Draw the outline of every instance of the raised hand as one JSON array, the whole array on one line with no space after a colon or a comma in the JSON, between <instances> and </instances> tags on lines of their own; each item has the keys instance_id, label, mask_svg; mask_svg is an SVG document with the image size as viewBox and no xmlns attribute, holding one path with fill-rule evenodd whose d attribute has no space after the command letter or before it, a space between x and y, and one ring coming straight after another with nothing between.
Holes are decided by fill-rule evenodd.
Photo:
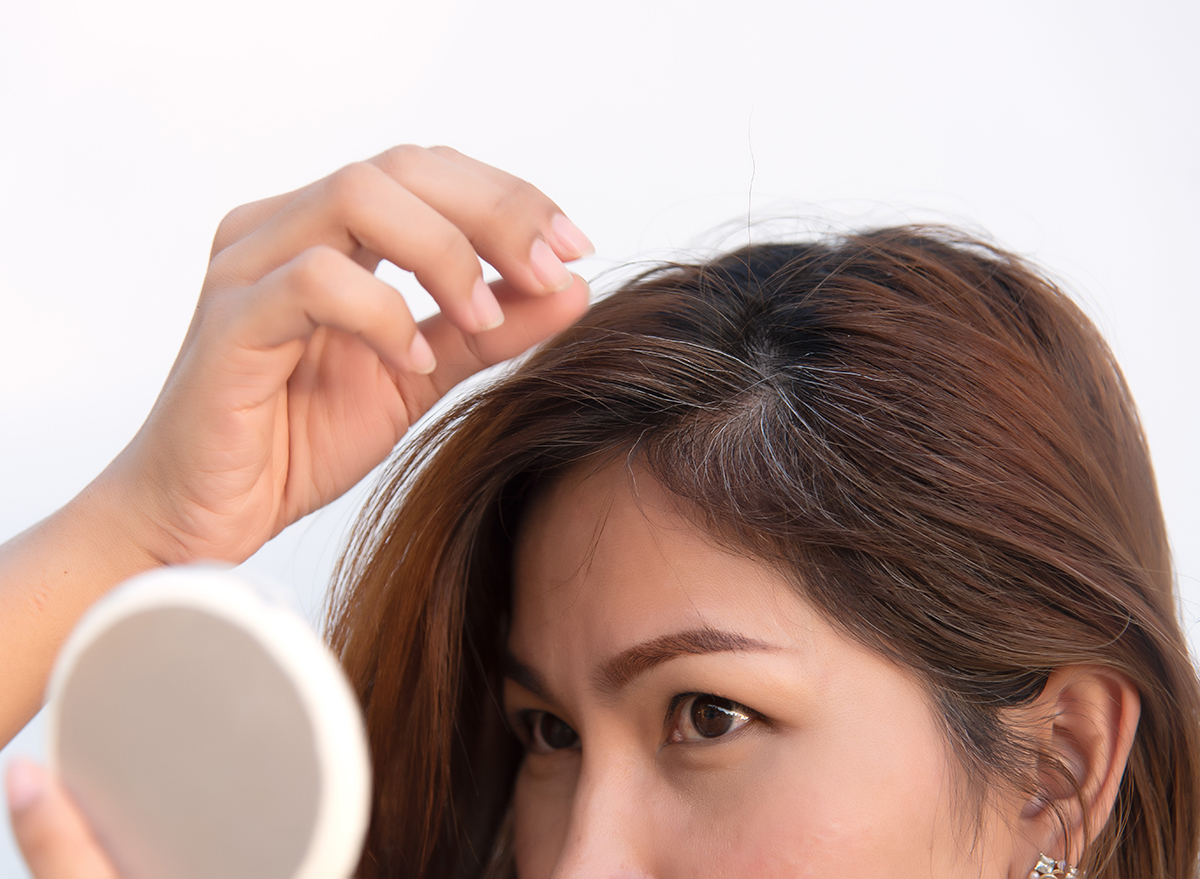
<instances>
[{"instance_id":1,"label":"raised hand","mask_svg":"<svg viewBox=\"0 0 1200 879\"><path fill-rule=\"evenodd\" d=\"M384 458L412 423L452 386L483 367L511 357L573 321L586 306L587 287L561 264L582 255L590 245L549 199L527 183L449 150L402 147L342 170L300 191L237 209L222 223L193 324L161 397L138 436L114 464L114 475L140 488L147 549L163 563L212 558L239 562L289 523L340 495ZM372 274L381 257L411 271L438 303L442 313L418 328L399 294ZM493 287L484 284L477 254L497 268L505 279Z\"/></svg>"},{"instance_id":2,"label":"raised hand","mask_svg":"<svg viewBox=\"0 0 1200 879\"><path fill-rule=\"evenodd\" d=\"M385 457L413 422L459 381L487 365L512 357L574 321L587 307L588 287L562 264L590 252L590 243L549 198L525 182L446 148L398 147L366 162L350 165L303 189L236 209L221 223L193 322L157 403L133 440L93 483L67 507L0 549L0 715L0 741L6 740L33 714L56 650L81 612L115 583L149 566L205 559L240 562L290 523L338 497ZM439 305L441 313L417 326L401 296L372 273L382 258L412 272ZM482 279L480 256L499 271L503 279L489 286Z\"/></svg>"}]
</instances>

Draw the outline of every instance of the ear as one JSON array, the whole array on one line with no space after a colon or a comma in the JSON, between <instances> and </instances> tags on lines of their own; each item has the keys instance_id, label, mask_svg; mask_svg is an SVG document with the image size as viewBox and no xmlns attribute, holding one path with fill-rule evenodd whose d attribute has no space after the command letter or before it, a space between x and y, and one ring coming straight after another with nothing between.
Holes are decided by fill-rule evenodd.
<instances>
[{"instance_id":1,"label":"ear","mask_svg":"<svg viewBox=\"0 0 1200 879\"><path fill-rule=\"evenodd\" d=\"M1038 767L1039 795L1026 804L1021 814L1021 835L1040 851L1073 864L1081 862L1084 851L1108 821L1123 777L1140 715L1140 698L1137 688L1122 672L1098 666L1077 665L1062 667L1051 674L1041 695L1028 710L1031 729L1045 753L1054 756Z\"/></svg>"}]
</instances>

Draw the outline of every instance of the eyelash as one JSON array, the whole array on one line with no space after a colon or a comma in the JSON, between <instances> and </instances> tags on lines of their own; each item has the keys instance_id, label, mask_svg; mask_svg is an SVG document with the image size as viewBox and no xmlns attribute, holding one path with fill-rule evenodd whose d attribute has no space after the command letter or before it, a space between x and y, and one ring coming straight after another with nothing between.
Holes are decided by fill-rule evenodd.
<instances>
[{"instance_id":1,"label":"eyelash","mask_svg":"<svg viewBox=\"0 0 1200 879\"><path fill-rule=\"evenodd\" d=\"M526 710L518 713L514 727L518 737L528 754L548 754L571 748L578 747L579 741L578 734L567 724L555 715L549 712L538 710ZM570 744L552 745L546 740L547 731L553 735L565 730L573 740ZM550 721L557 725L548 730L540 728L544 721Z\"/></svg>"},{"instance_id":2,"label":"eyelash","mask_svg":"<svg viewBox=\"0 0 1200 879\"><path fill-rule=\"evenodd\" d=\"M685 743L710 742L733 735L751 723L762 720L761 715L746 706L729 699L708 693L683 693L672 698L667 714L667 743ZM709 735L698 724L714 719L718 722L718 730ZM708 717L698 717L696 711L703 706L715 708L716 712L708 712ZM689 735L684 729L685 721L690 721L693 735ZM720 725L727 720L733 726L720 730Z\"/></svg>"},{"instance_id":3,"label":"eyelash","mask_svg":"<svg viewBox=\"0 0 1200 879\"><path fill-rule=\"evenodd\" d=\"M669 705L665 722L667 744L709 742L733 735L751 723L763 720L760 714L739 703L710 693L684 693L674 696ZM555 715L541 710L519 711L515 728L528 754L547 754L578 747L580 737L571 727ZM718 730L709 735L699 726L715 720L717 727L708 726L709 731ZM702 707L716 710L706 712L707 716L696 714L696 709ZM685 719L690 720L691 734L684 730ZM550 739L570 743L551 744ZM730 723L730 728L721 729L721 724ZM542 726L548 721L549 727Z\"/></svg>"}]
</instances>

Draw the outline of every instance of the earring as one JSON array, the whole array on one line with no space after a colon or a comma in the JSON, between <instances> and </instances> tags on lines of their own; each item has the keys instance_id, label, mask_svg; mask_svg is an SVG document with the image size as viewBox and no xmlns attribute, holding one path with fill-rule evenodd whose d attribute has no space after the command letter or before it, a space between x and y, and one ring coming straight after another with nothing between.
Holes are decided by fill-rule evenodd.
<instances>
[{"instance_id":1,"label":"earring","mask_svg":"<svg viewBox=\"0 0 1200 879\"><path fill-rule=\"evenodd\" d=\"M1068 865L1065 861L1057 861L1044 854L1040 854L1039 860L1029 875L1029 879L1085 879L1085 874L1072 865Z\"/></svg>"}]
</instances>

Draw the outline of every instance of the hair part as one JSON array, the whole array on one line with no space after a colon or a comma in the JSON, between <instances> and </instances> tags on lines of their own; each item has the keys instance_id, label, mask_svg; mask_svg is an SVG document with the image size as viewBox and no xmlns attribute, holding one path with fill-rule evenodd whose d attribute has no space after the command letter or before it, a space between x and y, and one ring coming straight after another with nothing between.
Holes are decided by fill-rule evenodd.
<instances>
[{"instance_id":1,"label":"hair part","mask_svg":"<svg viewBox=\"0 0 1200 879\"><path fill-rule=\"evenodd\" d=\"M1194 874L1200 830L1200 696L1174 605L1169 553L1149 458L1132 399L1110 352L1090 322L1054 285L1010 254L946 229L902 227L813 242L753 245L701 265L669 265L649 272L607 299L509 375L442 416L402 452L374 496L337 571L330 637L363 701L375 764L376 804L361 874L474 877L504 873L503 827L520 754L500 712L496 674L506 638L512 545L523 507L535 486L592 456L629 454L700 515L714 538L787 571L808 601L846 634L913 671L927 686L978 805L1001 785L1039 795L1038 767L1057 763L1014 727L1006 710L1031 703L1054 668L1085 662L1127 674L1141 692L1142 719L1113 813L1080 866L1117 879L1183 879Z\"/></svg>"}]
</instances>

